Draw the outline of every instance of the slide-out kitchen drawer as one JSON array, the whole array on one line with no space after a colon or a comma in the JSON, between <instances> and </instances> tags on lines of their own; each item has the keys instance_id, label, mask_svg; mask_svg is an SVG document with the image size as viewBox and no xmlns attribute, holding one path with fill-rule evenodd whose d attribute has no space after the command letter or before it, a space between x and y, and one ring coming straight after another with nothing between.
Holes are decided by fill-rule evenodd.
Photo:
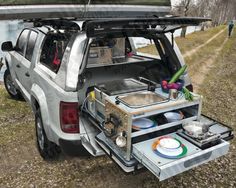
<instances>
[{"instance_id":1,"label":"slide-out kitchen drawer","mask_svg":"<svg viewBox=\"0 0 236 188\"><path fill-rule=\"evenodd\" d=\"M215 159L224 155L228 153L229 147L229 143L223 140L218 144L207 149L203 150L192 144L186 140L175 133L169 134L169 135L179 140L186 146L188 150L186 156L182 158L178 159L169 159L163 158L154 153L152 149L152 145L156 138L133 144L133 156L156 176L158 177L160 181L164 180L171 177L188 170L199 165Z\"/></svg>"}]
</instances>

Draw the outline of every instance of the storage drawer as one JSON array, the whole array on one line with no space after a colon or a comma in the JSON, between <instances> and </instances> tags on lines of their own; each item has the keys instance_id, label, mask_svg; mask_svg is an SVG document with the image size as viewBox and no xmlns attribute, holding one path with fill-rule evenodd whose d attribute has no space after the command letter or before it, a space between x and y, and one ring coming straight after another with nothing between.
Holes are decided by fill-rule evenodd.
<instances>
[{"instance_id":1,"label":"storage drawer","mask_svg":"<svg viewBox=\"0 0 236 188\"><path fill-rule=\"evenodd\" d=\"M207 149L203 150L192 144L183 138L174 133L168 135L175 138L176 138L186 146L188 150L186 156L182 158L178 159L167 159L159 156L153 152L152 147L153 142L158 138L156 138L137 143L133 145L133 156L142 164L151 171L154 175L158 177L160 181L164 180L168 178L183 172L199 165L207 162L217 158L224 155L228 153L229 147L229 143L221 139L221 143Z\"/></svg>"}]
</instances>

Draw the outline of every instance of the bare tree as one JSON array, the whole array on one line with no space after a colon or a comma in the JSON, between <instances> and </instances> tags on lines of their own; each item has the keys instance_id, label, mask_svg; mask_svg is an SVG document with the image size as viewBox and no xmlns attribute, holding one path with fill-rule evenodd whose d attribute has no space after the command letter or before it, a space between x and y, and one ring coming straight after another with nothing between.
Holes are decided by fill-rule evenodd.
<instances>
[{"instance_id":1,"label":"bare tree","mask_svg":"<svg viewBox=\"0 0 236 188\"><path fill-rule=\"evenodd\" d=\"M174 9L172 11L173 14L179 16L185 16L183 17L190 16L191 14L191 17L195 9L193 8L194 6L194 0L181 0L180 4L174 7ZM187 29L186 27L183 27L181 33L181 37L185 37ZM193 11L189 11L192 9Z\"/></svg>"},{"instance_id":2,"label":"bare tree","mask_svg":"<svg viewBox=\"0 0 236 188\"><path fill-rule=\"evenodd\" d=\"M235 0L198 0L198 8L199 16L211 17L212 19L212 24L215 26L226 23L226 22L230 20L235 19L236 15L236 5Z\"/></svg>"},{"instance_id":3,"label":"bare tree","mask_svg":"<svg viewBox=\"0 0 236 188\"><path fill-rule=\"evenodd\" d=\"M183 7L183 16L186 16L184 17L188 16L189 11L190 7L190 4L191 0L182 0L181 3ZM181 33L181 37L185 37L186 35L187 27L183 27Z\"/></svg>"},{"instance_id":4,"label":"bare tree","mask_svg":"<svg viewBox=\"0 0 236 188\"><path fill-rule=\"evenodd\" d=\"M235 20L236 18L236 5L235 0L180 0L182 1L178 5L174 7L173 12L175 15L182 16L192 16L205 17L212 18L212 23L211 25L215 26L226 23L230 20ZM181 33L181 37L185 37L186 32L186 28L183 28ZM203 23L202 26L202 30L206 29L204 28L210 25L209 23Z\"/></svg>"}]
</instances>

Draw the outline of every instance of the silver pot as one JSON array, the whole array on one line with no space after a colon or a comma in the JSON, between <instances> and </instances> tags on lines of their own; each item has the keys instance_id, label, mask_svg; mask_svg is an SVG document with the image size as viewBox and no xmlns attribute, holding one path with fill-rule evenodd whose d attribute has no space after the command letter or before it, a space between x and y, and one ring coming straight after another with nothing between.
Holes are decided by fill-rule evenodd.
<instances>
[{"instance_id":1,"label":"silver pot","mask_svg":"<svg viewBox=\"0 0 236 188\"><path fill-rule=\"evenodd\" d=\"M189 121L191 122L187 122L183 124L183 128L185 131L185 133L194 138L196 138L200 139L205 138L205 137L209 131L209 125L206 124L198 121Z\"/></svg>"}]
</instances>

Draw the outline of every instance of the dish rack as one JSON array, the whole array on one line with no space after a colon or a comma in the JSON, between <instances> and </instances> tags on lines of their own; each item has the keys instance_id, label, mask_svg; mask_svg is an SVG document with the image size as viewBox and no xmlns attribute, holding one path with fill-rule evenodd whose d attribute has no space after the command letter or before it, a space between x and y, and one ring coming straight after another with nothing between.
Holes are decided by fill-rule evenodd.
<instances>
[{"instance_id":1,"label":"dish rack","mask_svg":"<svg viewBox=\"0 0 236 188\"><path fill-rule=\"evenodd\" d=\"M123 103L119 100L116 99L120 96L112 96L106 97L105 102L105 117L108 123L111 116L115 116L120 122L120 126L117 129L117 133L124 132L126 136L127 140L127 144L125 148L123 148L125 155L125 160L130 160L132 157L132 144L136 142L144 136L155 133L159 134L165 130L169 128L180 127L182 123L199 119L201 115L202 97L193 93L194 97L193 101L187 101L182 94L178 99L174 100L164 100L157 104L148 105L137 108L133 108L129 105L127 103ZM148 118L157 122L157 126L153 126L149 128L141 130L136 130L132 129L133 121L140 118ZM181 111L184 115L183 119L175 122L159 121L165 112L169 112L171 111ZM159 88L153 93L159 96L163 97L163 99L167 99L168 96L162 92L160 88ZM107 125L107 129L112 126ZM115 137L110 139L115 140Z\"/></svg>"}]
</instances>

